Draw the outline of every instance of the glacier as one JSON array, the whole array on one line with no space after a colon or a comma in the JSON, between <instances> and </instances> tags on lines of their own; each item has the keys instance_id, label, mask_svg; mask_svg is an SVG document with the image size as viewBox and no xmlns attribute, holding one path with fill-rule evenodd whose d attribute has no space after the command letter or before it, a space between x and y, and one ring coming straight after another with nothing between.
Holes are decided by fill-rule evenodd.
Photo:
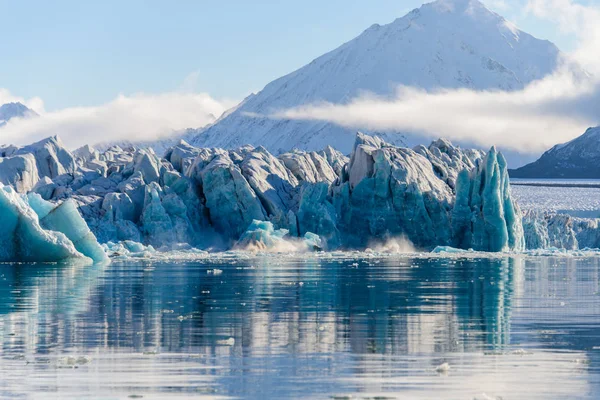
<instances>
[{"instance_id":1,"label":"glacier","mask_svg":"<svg viewBox=\"0 0 600 400\"><path fill-rule=\"evenodd\" d=\"M189 246L201 249L224 250L252 244L259 248L282 248L280 239L317 250L366 249L371 243L383 243L402 236L421 249L432 249L436 246L455 246L484 251L520 251L523 247L523 230L518 208L512 200L503 158L492 149L487 155L477 150L461 149L442 139L414 149L395 146L378 137L357 133L350 157L330 147L314 152L295 150L275 156L263 147L243 146L236 149L197 148L183 141L172 147L161 158L152 150L114 146L102 152L85 145L71 154L56 137L9 152L2 160L18 155L31 158L31 176L38 175L38 181L26 191L19 180L11 180L13 187L26 192L45 229L64 233L80 252L95 259L101 258L95 239L102 243L138 243L163 251ZM482 198L463 198L464 186L485 188ZM90 231L65 222L80 214ZM467 203L468 213L456 211ZM49 162L41 164L40 156ZM481 177L489 174L488 181Z\"/></svg>"},{"instance_id":2,"label":"glacier","mask_svg":"<svg viewBox=\"0 0 600 400\"><path fill-rule=\"evenodd\" d=\"M559 249L575 250L600 246L599 220L573 217L554 212L522 211L512 193L504 157L493 146L488 152L459 148L443 138L413 149L393 145L378 137L357 132L349 157L330 147L320 151L293 150L276 156L264 147L243 146L235 149L198 148L182 141L166 151L163 157L148 149L112 147L102 152L87 145L70 153L56 137L20 148L8 147L0 161L0 176L10 176L14 171L12 160L29 159L28 174L18 179L9 179L3 190L7 215L25 225L6 224L5 239L22 231L35 233L56 249L49 253L49 260L83 257L99 262L105 261L108 255L141 255L162 251L222 251L241 248L262 251L364 250L401 240L420 251L451 248L481 252L522 252L528 249ZM4 260L31 260L35 252L24 238L14 249L5 249ZM29 177L37 177L37 182L23 185Z\"/></svg>"}]
</instances>

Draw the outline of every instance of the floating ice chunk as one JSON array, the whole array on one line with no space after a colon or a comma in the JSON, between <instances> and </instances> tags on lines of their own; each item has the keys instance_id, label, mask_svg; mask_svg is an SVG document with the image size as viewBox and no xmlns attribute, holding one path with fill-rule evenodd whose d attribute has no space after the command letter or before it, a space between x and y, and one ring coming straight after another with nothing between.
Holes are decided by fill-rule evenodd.
<instances>
[{"instance_id":1,"label":"floating ice chunk","mask_svg":"<svg viewBox=\"0 0 600 400\"><path fill-rule=\"evenodd\" d=\"M531 355L534 353L530 352L529 352L523 349L518 349L511 352L512 355L518 355L520 356Z\"/></svg>"},{"instance_id":2,"label":"floating ice chunk","mask_svg":"<svg viewBox=\"0 0 600 400\"><path fill-rule=\"evenodd\" d=\"M84 258L83 254L76 249L73 243L65 234L44 229L40 224L39 217L29 204L26 197L18 194L11 187L5 186L0 188L0 244L0 261L47 262L54 262L72 258Z\"/></svg>"},{"instance_id":3,"label":"floating ice chunk","mask_svg":"<svg viewBox=\"0 0 600 400\"><path fill-rule=\"evenodd\" d=\"M450 370L450 365L447 363L443 363L435 368L435 371L438 373L443 374L447 374Z\"/></svg>"},{"instance_id":4,"label":"floating ice chunk","mask_svg":"<svg viewBox=\"0 0 600 400\"><path fill-rule=\"evenodd\" d=\"M436 246L432 251L432 253L437 253L435 254L444 253L463 253L467 252L467 250L459 249L453 247L447 246Z\"/></svg>"},{"instance_id":5,"label":"floating ice chunk","mask_svg":"<svg viewBox=\"0 0 600 400\"><path fill-rule=\"evenodd\" d=\"M41 226L46 229L63 233L74 245L79 252L97 262L104 262L109 259L103 249L99 244L85 221L81 216L73 200L69 199L57 206L43 200L39 194L35 193L30 193L28 197L30 205L38 215Z\"/></svg>"},{"instance_id":6,"label":"floating ice chunk","mask_svg":"<svg viewBox=\"0 0 600 400\"><path fill-rule=\"evenodd\" d=\"M234 346L235 344L235 338L231 337L230 338L223 340L217 340L216 343L217 345L228 346Z\"/></svg>"},{"instance_id":7,"label":"floating ice chunk","mask_svg":"<svg viewBox=\"0 0 600 400\"><path fill-rule=\"evenodd\" d=\"M207 274L217 275L221 275L223 272L222 270L218 269L209 269L211 270L207 270Z\"/></svg>"},{"instance_id":8,"label":"floating ice chunk","mask_svg":"<svg viewBox=\"0 0 600 400\"><path fill-rule=\"evenodd\" d=\"M293 238L288 236L288 230L284 229L275 230L272 222L254 220L236 244L235 248L243 250L252 251L285 252L299 252L311 250L317 250L321 248L321 240L318 235L309 232L305 235L304 240Z\"/></svg>"},{"instance_id":9,"label":"floating ice chunk","mask_svg":"<svg viewBox=\"0 0 600 400\"><path fill-rule=\"evenodd\" d=\"M89 364L92 360L91 357L87 356L67 356L58 360L58 364L60 365L72 367L76 367L76 366Z\"/></svg>"}]
</instances>

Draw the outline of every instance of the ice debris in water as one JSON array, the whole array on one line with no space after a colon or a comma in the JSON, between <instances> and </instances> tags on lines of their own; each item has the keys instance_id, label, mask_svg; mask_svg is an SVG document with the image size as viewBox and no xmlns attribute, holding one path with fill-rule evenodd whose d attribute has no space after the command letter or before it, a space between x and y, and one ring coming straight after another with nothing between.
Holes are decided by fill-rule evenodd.
<instances>
[{"instance_id":1,"label":"ice debris in water","mask_svg":"<svg viewBox=\"0 0 600 400\"><path fill-rule=\"evenodd\" d=\"M432 253L436 254L447 253L463 253L467 252L466 250L458 249L453 247L447 246L436 246L432 251Z\"/></svg>"},{"instance_id":2,"label":"ice debris in water","mask_svg":"<svg viewBox=\"0 0 600 400\"><path fill-rule=\"evenodd\" d=\"M67 356L59 360L59 365L62 365L72 367L83 365L90 363L92 359L88 356Z\"/></svg>"},{"instance_id":3,"label":"ice debris in water","mask_svg":"<svg viewBox=\"0 0 600 400\"><path fill-rule=\"evenodd\" d=\"M438 373L443 374L447 374L450 370L450 365L447 363L443 363L435 368L435 371Z\"/></svg>"},{"instance_id":4,"label":"ice debris in water","mask_svg":"<svg viewBox=\"0 0 600 400\"><path fill-rule=\"evenodd\" d=\"M223 340L217 340L216 343L217 345L226 346L234 346L235 344L235 338L231 337L230 338Z\"/></svg>"},{"instance_id":5,"label":"ice debris in water","mask_svg":"<svg viewBox=\"0 0 600 400\"><path fill-rule=\"evenodd\" d=\"M523 349L518 349L511 352L512 355L518 355L520 356L531 355L534 353L530 352L529 352Z\"/></svg>"},{"instance_id":6,"label":"ice debris in water","mask_svg":"<svg viewBox=\"0 0 600 400\"><path fill-rule=\"evenodd\" d=\"M220 269L215 269L217 268L213 269L207 270L207 274L218 275L220 275L224 272Z\"/></svg>"},{"instance_id":7,"label":"ice debris in water","mask_svg":"<svg viewBox=\"0 0 600 400\"><path fill-rule=\"evenodd\" d=\"M246 231L240 238L234 248L247 251L270 252L297 252L317 250L320 249L321 240L318 235L308 232L305 235L304 240L290 237L288 229L281 229L275 230L271 222L265 221L253 220Z\"/></svg>"},{"instance_id":8,"label":"ice debris in water","mask_svg":"<svg viewBox=\"0 0 600 400\"><path fill-rule=\"evenodd\" d=\"M417 252L412 242L405 236L401 235L401 236L394 238L390 238L382 242L375 241L371 242L365 252L385 253L398 254L404 254Z\"/></svg>"}]
</instances>

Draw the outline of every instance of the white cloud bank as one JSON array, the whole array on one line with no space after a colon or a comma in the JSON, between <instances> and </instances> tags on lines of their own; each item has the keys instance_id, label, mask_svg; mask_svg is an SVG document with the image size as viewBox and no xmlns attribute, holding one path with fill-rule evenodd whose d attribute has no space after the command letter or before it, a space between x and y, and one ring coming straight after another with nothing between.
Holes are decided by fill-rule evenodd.
<instances>
[{"instance_id":1,"label":"white cloud bank","mask_svg":"<svg viewBox=\"0 0 600 400\"><path fill-rule=\"evenodd\" d=\"M534 153L543 151L555 144L564 142L582 134L586 127L600 124L600 58L597 53L600 48L600 9L575 3L570 0L529 0L526 10L538 17L553 21L563 30L577 35L579 42L577 50L570 54L562 67L552 75L531 84L523 90L514 92L458 90L443 90L430 92L408 87L399 87L396 96L392 99L369 94L362 95L345 104L317 103L279 111L271 116L277 118L325 121L352 128L414 132L430 138L444 137L454 140L467 141L482 146L499 144L503 147L525 153ZM589 77L574 76L567 66L576 62L593 75Z\"/></svg>"},{"instance_id":2,"label":"white cloud bank","mask_svg":"<svg viewBox=\"0 0 600 400\"><path fill-rule=\"evenodd\" d=\"M179 130L204 126L220 116L224 111L237 103L230 101L218 101L206 94L175 92L155 95L139 94L128 96L120 95L111 102L99 106L89 107L74 107L52 112L44 112L43 103L39 98L28 100L12 96L6 89L0 89L0 104L12 101L20 101L40 114L38 118L14 119L0 129L0 136L4 144L10 143L19 145L26 144L57 134L69 148L74 148L87 144L125 140L132 141L146 141L164 138Z\"/></svg>"}]
</instances>

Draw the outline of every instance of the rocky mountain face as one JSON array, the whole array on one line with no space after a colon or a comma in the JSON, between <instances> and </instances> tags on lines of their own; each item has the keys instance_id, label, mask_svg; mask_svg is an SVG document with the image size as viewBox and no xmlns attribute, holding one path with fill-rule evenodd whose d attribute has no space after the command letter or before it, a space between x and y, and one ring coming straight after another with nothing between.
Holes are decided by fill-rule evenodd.
<instances>
[{"instance_id":1,"label":"rocky mountain face","mask_svg":"<svg viewBox=\"0 0 600 400\"><path fill-rule=\"evenodd\" d=\"M552 178L557 179L561 178L576 179L600 179L600 127L590 128L582 135L568 143L557 145L546 152L536 161L520 168L510 171L510 176L516 178Z\"/></svg>"},{"instance_id":2,"label":"rocky mountain face","mask_svg":"<svg viewBox=\"0 0 600 400\"><path fill-rule=\"evenodd\" d=\"M519 30L503 18L489 10L477 0L439 0L421 7L387 25L373 25L359 36L297 70L270 83L260 92L247 98L238 106L207 128L186 133L186 140L193 145L203 147L235 148L246 144L261 145L275 154L298 148L304 150L317 150L331 144L347 155L352 150L351 139L356 131L321 122L272 119L268 116L275 111L318 102L344 103L366 91L382 96L393 96L398 85L405 85L429 90L441 88L455 88L517 90L555 70L560 52L552 43L537 39ZM378 134L389 142L402 143L402 136L392 132ZM424 142L417 136L411 139L415 144Z\"/></svg>"}]
</instances>

